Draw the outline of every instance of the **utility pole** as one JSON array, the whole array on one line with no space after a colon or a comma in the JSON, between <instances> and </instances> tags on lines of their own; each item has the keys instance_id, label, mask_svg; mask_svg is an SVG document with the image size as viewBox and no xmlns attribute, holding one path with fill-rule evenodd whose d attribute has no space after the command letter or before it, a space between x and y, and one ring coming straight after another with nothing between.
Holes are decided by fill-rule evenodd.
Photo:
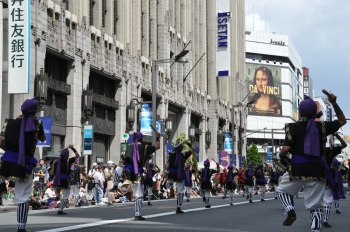
<instances>
[{"instance_id":1,"label":"utility pole","mask_svg":"<svg viewBox=\"0 0 350 232\"><path fill-rule=\"evenodd\" d=\"M240 108L240 119L239 134L239 161L240 167L244 166L241 164L242 160L242 112Z\"/></svg>"},{"instance_id":2,"label":"utility pole","mask_svg":"<svg viewBox=\"0 0 350 232\"><path fill-rule=\"evenodd\" d=\"M272 135L272 154L274 158L275 155L274 148L275 150L274 145L274 129L271 129Z\"/></svg>"}]
</instances>

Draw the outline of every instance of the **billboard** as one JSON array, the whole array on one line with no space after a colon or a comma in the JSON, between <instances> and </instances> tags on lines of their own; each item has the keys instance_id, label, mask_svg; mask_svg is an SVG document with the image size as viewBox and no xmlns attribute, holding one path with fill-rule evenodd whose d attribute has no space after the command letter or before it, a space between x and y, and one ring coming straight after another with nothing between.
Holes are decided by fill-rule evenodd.
<instances>
[{"instance_id":1,"label":"billboard","mask_svg":"<svg viewBox=\"0 0 350 232\"><path fill-rule=\"evenodd\" d=\"M249 96L248 97L248 102L254 101L254 107L249 107L249 115L270 116L282 116L282 109L281 76L281 67L271 66L267 65L263 66L260 64L247 64L247 75Z\"/></svg>"}]
</instances>

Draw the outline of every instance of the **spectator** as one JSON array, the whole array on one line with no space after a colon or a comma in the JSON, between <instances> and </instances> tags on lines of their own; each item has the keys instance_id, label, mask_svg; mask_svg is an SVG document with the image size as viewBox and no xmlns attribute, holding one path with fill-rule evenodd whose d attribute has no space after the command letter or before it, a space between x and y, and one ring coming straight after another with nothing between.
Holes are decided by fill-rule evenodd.
<instances>
[{"instance_id":1,"label":"spectator","mask_svg":"<svg viewBox=\"0 0 350 232\"><path fill-rule=\"evenodd\" d=\"M44 160L43 168L44 168L46 172L45 175L46 173L45 179L46 177L46 183L50 182L49 181L50 173L49 175L49 170L51 166L50 165L50 159L47 157L46 157L42 160Z\"/></svg>"},{"instance_id":2,"label":"spectator","mask_svg":"<svg viewBox=\"0 0 350 232\"><path fill-rule=\"evenodd\" d=\"M89 204L86 198L87 194L87 192L85 186L83 182L81 182L80 190L79 194L80 198L78 204L80 206L88 206Z\"/></svg>"},{"instance_id":3,"label":"spectator","mask_svg":"<svg viewBox=\"0 0 350 232\"><path fill-rule=\"evenodd\" d=\"M32 207L32 210L44 209L43 205L45 205L41 196L40 186L41 182L37 181L35 181L31 197L30 196L30 201L29 205L33 206Z\"/></svg>"},{"instance_id":4,"label":"spectator","mask_svg":"<svg viewBox=\"0 0 350 232\"><path fill-rule=\"evenodd\" d=\"M82 166L81 168L80 179L81 184L82 182L81 186L83 186L83 188L86 188L87 180L86 166Z\"/></svg>"},{"instance_id":5,"label":"spectator","mask_svg":"<svg viewBox=\"0 0 350 232\"><path fill-rule=\"evenodd\" d=\"M98 163L93 163L92 165L92 169L89 171L88 176L89 183L88 184L88 190L89 200L96 200L94 199L95 193L95 186L94 175L96 174L98 165L96 164Z\"/></svg>"},{"instance_id":6,"label":"spectator","mask_svg":"<svg viewBox=\"0 0 350 232\"><path fill-rule=\"evenodd\" d=\"M74 197L75 207L79 207L78 203L79 199L80 180L81 168L79 165L79 158L77 158L73 164L71 166L70 171L71 169L70 178L70 195Z\"/></svg>"},{"instance_id":7,"label":"spectator","mask_svg":"<svg viewBox=\"0 0 350 232\"><path fill-rule=\"evenodd\" d=\"M45 186L47 182L46 178L47 174L47 171L45 167L44 166L44 160L42 159L39 160L39 165L35 168L34 173L35 173L34 176L38 178L35 178L34 177L35 181L39 181L39 188L41 191L44 190L44 184Z\"/></svg>"},{"instance_id":8,"label":"spectator","mask_svg":"<svg viewBox=\"0 0 350 232\"><path fill-rule=\"evenodd\" d=\"M107 162L107 166L104 170L104 174L106 185L106 193L108 200L108 205L113 205L114 193L109 191L109 190L113 189L114 183L114 174L113 165L114 165L113 161L109 161Z\"/></svg>"},{"instance_id":9,"label":"spectator","mask_svg":"<svg viewBox=\"0 0 350 232\"><path fill-rule=\"evenodd\" d=\"M58 199L59 201L59 197L56 194L53 184L53 182L48 182L47 187L48 187L45 192L43 198L43 200L50 209L54 208L59 204Z\"/></svg>"},{"instance_id":10,"label":"spectator","mask_svg":"<svg viewBox=\"0 0 350 232\"><path fill-rule=\"evenodd\" d=\"M8 182L6 180L0 179L0 206L3 206L3 195L7 194L8 188Z\"/></svg>"},{"instance_id":11,"label":"spectator","mask_svg":"<svg viewBox=\"0 0 350 232\"><path fill-rule=\"evenodd\" d=\"M49 162L49 168L47 169L49 174L49 177L48 182L52 182L53 181L55 177L54 166L54 160L53 160Z\"/></svg>"},{"instance_id":12,"label":"spectator","mask_svg":"<svg viewBox=\"0 0 350 232\"><path fill-rule=\"evenodd\" d=\"M103 201L102 203L103 192L102 187L103 189L103 184L104 180L102 172L103 172L103 168L102 166L98 166L98 171L94 176L95 185L96 195L96 204L99 205L104 205Z\"/></svg>"}]
</instances>

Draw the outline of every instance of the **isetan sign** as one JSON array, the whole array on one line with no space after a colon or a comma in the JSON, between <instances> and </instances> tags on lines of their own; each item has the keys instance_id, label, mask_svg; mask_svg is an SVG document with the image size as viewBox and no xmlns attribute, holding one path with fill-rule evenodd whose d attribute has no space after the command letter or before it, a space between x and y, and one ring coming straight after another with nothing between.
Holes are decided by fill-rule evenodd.
<instances>
[{"instance_id":1,"label":"isetan sign","mask_svg":"<svg viewBox=\"0 0 350 232\"><path fill-rule=\"evenodd\" d=\"M230 74L231 61L230 56L230 36L232 33L230 30L230 20L232 16L232 13L228 11L231 7L230 4L231 0L216 0L216 10L217 14L216 23L216 44L215 42L216 50L216 69L218 77L228 77ZM215 1L211 0L209 1Z\"/></svg>"},{"instance_id":2,"label":"isetan sign","mask_svg":"<svg viewBox=\"0 0 350 232\"><path fill-rule=\"evenodd\" d=\"M219 12L218 15L217 34L218 47L227 47L228 45L228 24L227 26L228 21L228 17L230 17L230 12Z\"/></svg>"}]
</instances>

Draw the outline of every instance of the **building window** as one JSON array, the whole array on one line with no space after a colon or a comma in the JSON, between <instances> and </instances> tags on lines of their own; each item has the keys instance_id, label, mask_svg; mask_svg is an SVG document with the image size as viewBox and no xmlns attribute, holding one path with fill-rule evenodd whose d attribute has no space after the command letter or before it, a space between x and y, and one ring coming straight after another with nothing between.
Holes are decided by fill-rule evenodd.
<instances>
[{"instance_id":1,"label":"building window","mask_svg":"<svg viewBox=\"0 0 350 232\"><path fill-rule=\"evenodd\" d=\"M95 3L96 0L90 0L89 3L90 18L90 25L93 25L93 7Z\"/></svg>"},{"instance_id":2,"label":"building window","mask_svg":"<svg viewBox=\"0 0 350 232\"><path fill-rule=\"evenodd\" d=\"M106 4L106 0L102 0L102 27L105 27L106 18L107 8Z\"/></svg>"},{"instance_id":3,"label":"building window","mask_svg":"<svg viewBox=\"0 0 350 232\"><path fill-rule=\"evenodd\" d=\"M117 32L117 23L118 17L118 13L117 9L118 11L117 5L118 7L118 1L116 0L114 0L114 18L113 16L114 22L113 20L114 24L114 28L113 26L114 32L115 35ZM142 19L141 22L142 24Z\"/></svg>"},{"instance_id":4,"label":"building window","mask_svg":"<svg viewBox=\"0 0 350 232\"><path fill-rule=\"evenodd\" d=\"M43 152L43 157L55 155L57 155L57 152L61 149L63 148L64 144L64 138L63 136L53 135L51 137L51 146L49 147L44 147Z\"/></svg>"},{"instance_id":5,"label":"building window","mask_svg":"<svg viewBox=\"0 0 350 232\"><path fill-rule=\"evenodd\" d=\"M49 53L46 53L45 62L45 72L48 73L49 78L62 82L66 82L67 76L67 61L57 56L53 55Z\"/></svg>"},{"instance_id":6,"label":"building window","mask_svg":"<svg viewBox=\"0 0 350 232\"><path fill-rule=\"evenodd\" d=\"M116 90L116 82L113 80L105 77L101 75L91 71L90 74L89 81L89 85L93 90L94 93L113 99L115 98Z\"/></svg>"}]
</instances>

